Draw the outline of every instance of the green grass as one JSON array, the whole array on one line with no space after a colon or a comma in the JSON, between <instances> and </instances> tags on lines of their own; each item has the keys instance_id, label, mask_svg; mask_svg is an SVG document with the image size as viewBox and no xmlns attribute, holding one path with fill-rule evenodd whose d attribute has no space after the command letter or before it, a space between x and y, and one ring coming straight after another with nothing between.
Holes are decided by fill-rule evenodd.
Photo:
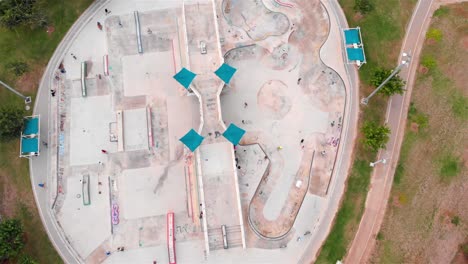
<instances>
[{"instance_id":1,"label":"green grass","mask_svg":"<svg viewBox=\"0 0 468 264\"><path fill-rule=\"evenodd\" d=\"M452 217L451 222L453 224L456 226L457 226L459 225L461 221L459 216L455 215L457 216Z\"/></svg>"},{"instance_id":2,"label":"green grass","mask_svg":"<svg viewBox=\"0 0 468 264\"><path fill-rule=\"evenodd\" d=\"M44 28L40 28L33 30L27 27L21 27L13 30L9 30L4 28L0 28L0 58L6 58L1 60L0 74L0 78L13 84L16 79L14 76L6 71L5 65L13 61L19 60L27 62L30 66L33 65L45 66L52 54L58 44L73 23L77 18L92 1L88 0L62 1L64 0L38 0L39 3L47 14L49 18L50 25L55 28L55 32L49 36Z\"/></svg>"},{"instance_id":3,"label":"green grass","mask_svg":"<svg viewBox=\"0 0 468 264\"><path fill-rule=\"evenodd\" d=\"M410 107L408 113L408 120L415 123L420 127L418 128L422 129L428 126L429 118L427 115L417 110L413 102L410 105Z\"/></svg>"},{"instance_id":4,"label":"green grass","mask_svg":"<svg viewBox=\"0 0 468 264\"><path fill-rule=\"evenodd\" d=\"M443 36L442 31L438 29L434 28L430 28L427 33L426 36L427 39L433 40L438 42L442 40Z\"/></svg>"},{"instance_id":5,"label":"green grass","mask_svg":"<svg viewBox=\"0 0 468 264\"><path fill-rule=\"evenodd\" d=\"M395 68L406 25L410 17L415 0L378 0L372 1L376 9L360 19L353 10L354 0L339 0L340 4L343 8L350 27L360 26L366 53L367 64L361 67L359 74L362 84L361 89L361 95L370 93L374 88L370 86L370 81L375 70L380 67L387 68ZM346 251L356 232L363 212L370 181L371 168L368 163L374 160L376 153L366 150L358 139L355 150L356 159L353 165L342 202L329 235L323 246L317 259L317 263L334 263L344 257ZM380 95L373 97L368 106L362 109L361 121L372 121L382 125L387 104L387 98Z\"/></svg>"},{"instance_id":6,"label":"green grass","mask_svg":"<svg viewBox=\"0 0 468 264\"><path fill-rule=\"evenodd\" d=\"M394 249L396 245L390 241L386 240L381 241L383 244L383 252L381 260L380 264L381 263L389 264L400 263L404 263L404 258L397 253Z\"/></svg>"},{"instance_id":7,"label":"green grass","mask_svg":"<svg viewBox=\"0 0 468 264\"><path fill-rule=\"evenodd\" d=\"M360 26L367 60L367 64L360 69L362 81L368 84L376 67L393 68L396 66L398 53L400 48L399 44L404 36L406 23L410 17L412 6L417 2L414 0L398 1L400 0L378 0L372 1L375 7L374 11L367 14L362 18L357 17L353 9L354 4L354 0L339 0L340 4L344 10L350 27ZM408 6L411 7L408 11Z\"/></svg>"},{"instance_id":8,"label":"green grass","mask_svg":"<svg viewBox=\"0 0 468 264\"><path fill-rule=\"evenodd\" d=\"M452 113L457 117L463 120L468 120L468 98L462 94L455 84L437 65L437 61L431 53L431 51L428 51L429 54L424 55L422 59L421 64L429 69L429 73L418 78L424 80L429 80L432 87L433 91L443 98L447 98L448 102L451 106Z\"/></svg>"},{"instance_id":9,"label":"green grass","mask_svg":"<svg viewBox=\"0 0 468 264\"><path fill-rule=\"evenodd\" d=\"M352 238L347 232L347 226L351 223L358 224L364 208L365 198L369 187L371 168L368 161L359 159L354 162L351 174L350 174L347 187L342 204L337 214L335 222L327 239L321 250L317 263L334 263L338 260L342 259L346 253L347 245Z\"/></svg>"},{"instance_id":10,"label":"green grass","mask_svg":"<svg viewBox=\"0 0 468 264\"><path fill-rule=\"evenodd\" d=\"M22 221L24 228L27 232L26 233L26 243L24 251L28 253L28 255L32 256L35 261L39 263L62 263L62 260L57 253L49 240L47 235L42 225L41 219L39 218L37 214L34 214L29 207L22 203L18 201L17 207L20 209L16 216L18 218ZM32 233L31 230L36 230Z\"/></svg>"},{"instance_id":11,"label":"green grass","mask_svg":"<svg viewBox=\"0 0 468 264\"><path fill-rule=\"evenodd\" d=\"M441 7L434 12L433 16L436 17L442 17L450 13L448 12L450 11L448 7L444 6Z\"/></svg>"},{"instance_id":12,"label":"green grass","mask_svg":"<svg viewBox=\"0 0 468 264\"><path fill-rule=\"evenodd\" d=\"M461 170L461 161L459 157L454 156L451 154L445 156L440 160L439 165L440 169L439 170L440 179L443 181L448 181L460 174Z\"/></svg>"},{"instance_id":13,"label":"green grass","mask_svg":"<svg viewBox=\"0 0 468 264\"><path fill-rule=\"evenodd\" d=\"M10 30L0 27L0 70L0 79L14 87L19 88L16 84L18 77L6 67L10 62L21 61L26 62L31 70L36 69L44 69L57 46L72 24L85 9L91 4L92 0L76 0L72 1L54 0L38 0L38 2L49 18L49 24L56 29L51 35L47 34L45 28L32 30L26 27L22 27ZM39 263L61 263L62 261L52 246L40 220L31 190L28 164L28 160L18 158L19 148L19 140L14 140L6 142L0 142L0 199L7 183L8 192L14 192L23 199L15 205L14 215L9 216L19 218L23 223L27 241L24 251ZM23 100L2 87L0 91L0 104L8 102L23 107ZM25 93L34 97L36 90ZM4 209L0 208L0 213Z\"/></svg>"},{"instance_id":14,"label":"green grass","mask_svg":"<svg viewBox=\"0 0 468 264\"><path fill-rule=\"evenodd\" d=\"M434 70L437 66L437 62L433 56L431 55L427 55L422 57L421 62L422 65L430 70Z\"/></svg>"},{"instance_id":15,"label":"green grass","mask_svg":"<svg viewBox=\"0 0 468 264\"><path fill-rule=\"evenodd\" d=\"M393 178L394 187L398 187L398 186L401 182L402 181L405 174L405 164L407 159L409 155L409 152L413 146L421 136L421 134L419 133L408 132L405 135L400 152L400 156L398 164L395 171L394 180Z\"/></svg>"},{"instance_id":16,"label":"green grass","mask_svg":"<svg viewBox=\"0 0 468 264\"><path fill-rule=\"evenodd\" d=\"M468 120L468 98L462 95L461 92L458 91L454 93L453 94L451 98L451 109L453 113L456 117L460 118L463 120Z\"/></svg>"}]
</instances>

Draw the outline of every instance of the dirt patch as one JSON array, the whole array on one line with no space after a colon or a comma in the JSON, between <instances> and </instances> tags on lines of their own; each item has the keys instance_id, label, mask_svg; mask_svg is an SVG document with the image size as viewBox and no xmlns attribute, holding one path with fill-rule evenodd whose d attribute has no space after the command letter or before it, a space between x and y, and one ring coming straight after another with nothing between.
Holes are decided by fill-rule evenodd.
<instances>
[{"instance_id":1,"label":"dirt patch","mask_svg":"<svg viewBox=\"0 0 468 264\"><path fill-rule=\"evenodd\" d=\"M413 122L412 122L410 126L410 130L413 132L417 133L419 130L419 125L417 123Z\"/></svg>"},{"instance_id":2,"label":"dirt patch","mask_svg":"<svg viewBox=\"0 0 468 264\"><path fill-rule=\"evenodd\" d=\"M10 218L8 217L13 217L16 213L16 203L19 199L18 195L15 188L11 188L13 183L11 182L9 176L8 178L4 171L0 171L0 214L5 217Z\"/></svg>"},{"instance_id":3,"label":"dirt patch","mask_svg":"<svg viewBox=\"0 0 468 264\"><path fill-rule=\"evenodd\" d=\"M463 155L463 160L465 168L468 168L468 148L465 148Z\"/></svg>"},{"instance_id":4,"label":"dirt patch","mask_svg":"<svg viewBox=\"0 0 468 264\"><path fill-rule=\"evenodd\" d=\"M287 93L287 85L283 82L279 80L270 80L262 86L258 93L257 98L257 102L259 106L269 117L277 120L282 119L290 111L292 104L291 100Z\"/></svg>"},{"instance_id":5,"label":"dirt patch","mask_svg":"<svg viewBox=\"0 0 468 264\"><path fill-rule=\"evenodd\" d=\"M22 92L27 94L31 94L35 93L38 87L44 71L44 67L40 66L31 66L32 70L28 72L23 75L17 80L16 85L17 89Z\"/></svg>"},{"instance_id":6,"label":"dirt patch","mask_svg":"<svg viewBox=\"0 0 468 264\"><path fill-rule=\"evenodd\" d=\"M55 27L53 26L48 26L46 31L49 37L50 36L51 36L54 31L55 31Z\"/></svg>"},{"instance_id":7,"label":"dirt patch","mask_svg":"<svg viewBox=\"0 0 468 264\"><path fill-rule=\"evenodd\" d=\"M358 22L359 21L364 17L360 12L358 12L354 15L353 19L354 17L354 21Z\"/></svg>"},{"instance_id":8,"label":"dirt patch","mask_svg":"<svg viewBox=\"0 0 468 264\"><path fill-rule=\"evenodd\" d=\"M461 44L464 48L466 51L468 48L468 36L466 36L462 38L461 43Z\"/></svg>"},{"instance_id":9,"label":"dirt patch","mask_svg":"<svg viewBox=\"0 0 468 264\"><path fill-rule=\"evenodd\" d=\"M418 73L423 74L427 74L429 70L428 68L422 65L420 65L418 69Z\"/></svg>"}]
</instances>

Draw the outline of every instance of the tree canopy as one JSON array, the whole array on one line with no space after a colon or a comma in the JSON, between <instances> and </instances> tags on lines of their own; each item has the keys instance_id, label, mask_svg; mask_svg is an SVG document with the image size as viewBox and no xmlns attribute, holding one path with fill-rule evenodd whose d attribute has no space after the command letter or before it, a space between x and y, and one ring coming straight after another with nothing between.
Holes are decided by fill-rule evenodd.
<instances>
[{"instance_id":1,"label":"tree canopy","mask_svg":"<svg viewBox=\"0 0 468 264\"><path fill-rule=\"evenodd\" d=\"M10 259L18 256L24 245L23 232L23 227L21 223L18 219L8 219L0 222L0 260Z\"/></svg>"},{"instance_id":2,"label":"tree canopy","mask_svg":"<svg viewBox=\"0 0 468 264\"><path fill-rule=\"evenodd\" d=\"M364 145L374 151L378 151L379 149L384 148L389 139L389 135L391 131L387 126L380 126L373 122L366 122L362 128L362 131L364 135L364 139L363 141Z\"/></svg>"},{"instance_id":3,"label":"tree canopy","mask_svg":"<svg viewBox=\"0 0 468 264\"><path fill-rule=\"evenodd\" d=\"M0 24L9 29L11 29L22 25L29 26L32 28L45 26L47 24L47 20L45 14L41 11L36 2L36 0L2 0L0 3Z\"/></svg>"},{"instance_id":4,"label":"tree canopy","mask_svg":"<svg viewBox=\"0 0 468 264\"><path fill-rule=\"evenodd\" d=\"M11 105L0 106L0 140L7 140L16 137L20 135L23 124L24 110L19 107Z\"/></svg>"},{"instance_id":5,"label":"tree canopy","mask_svg":"<svg viewBox=\"0 0 468 264\"><path fill-rule=\"evenodd\" d=\"M381 88L379 92L385 94L383 95L390 96L396 94L403 94L404 90L403 88L405 84L405 83L397 74L391 79ZM371 84L377 87L386 79L389 77L393 70L389 70L380 68L375 71L373 76L371 80Z\"/></svg>"}]
</instances>

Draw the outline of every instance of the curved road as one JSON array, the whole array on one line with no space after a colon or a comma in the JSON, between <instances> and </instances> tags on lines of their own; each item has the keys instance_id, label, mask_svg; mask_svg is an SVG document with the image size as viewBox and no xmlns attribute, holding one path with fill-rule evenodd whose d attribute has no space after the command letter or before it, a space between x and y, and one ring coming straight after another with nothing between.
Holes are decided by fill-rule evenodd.
<instances>
[{"instance_id":1,"label":"curved road","mask_svg":"<svg viewBox=\"0 0 468 264\"><path fill-rule=\"evenodd\" d=\"M412 60L408 68L401 69L400 77L407 82L407 92L403 95L396 95L391 97L388 106L386 114L386 122L392 132L386 148L378 153L378 160L385 158L390 161L387 165L380 164L375 167L371 177L370 190L367 196L365 210L355 237L345 259L345 263L367 263L375 245L375 238L383 221L393 181L393 178L398 161L401 147L403 141L408 109L410 103L411 95L420 54L424 40L425 34L430 24L430 17L439 3L433 0L419 0L416 6L411 19L407 27L405 36L401 50L399 60L403 52L411 54ZM451 1L443 0L443 2L462 2L460 1Z\"/></svg>"},{"instance_id":2,"label":"curved road","mask_svg":"<svg viewBox=\"0 0 468 264\"><path fill-rule=\"evenodd\" d=\"M45 148L41 153L41 155L30 160L30 175L34 195L41 219L48 235L53 245L64 261L66 263L82 263L83 261L70 245L63 233L51 209L51 205L49 201L49 189L45 189L38 187L38 183L48 182L48 176L49 170L48 166L51 157ZM55 72L74 39L81 30L93 17L98 12L102 12L103 7L110 0L97 0L85 11L69 30L55 51L47 66L39 87L36 98L34 108L34 115L41 115L40 126L40 133L45 140L49 135L49 87L51 87ZM52 147L56 145L49 141L49 146Z\"/></svg>"}]
</instances>

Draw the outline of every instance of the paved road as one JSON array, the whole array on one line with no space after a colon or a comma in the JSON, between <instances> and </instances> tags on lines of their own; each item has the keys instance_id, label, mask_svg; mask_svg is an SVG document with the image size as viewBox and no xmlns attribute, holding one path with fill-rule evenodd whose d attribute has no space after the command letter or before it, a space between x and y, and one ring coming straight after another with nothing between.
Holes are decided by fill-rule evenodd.
<instances>
[{"instance_id":1,"label":"paved road","mask_svg":"<svg viewBox=\"0 0 468 264\"><path fill-rule=\"evenodd\" d=\"M55 217L51 210L51 205L49 201L49 189L38 187L38 183L47 182L47 175L50 170L48 167L51 158L47 149L43 149L41 155L30 160L30 173L34 196L36 201L41 219L48 235L52 243L66 264L67 263L79 263L83 262L66 240L60 227L59 227ZM34 108L34 115L41 115L40 129L41 139L48 141L49 125L49 105L50 101L49 90L51 86L55 71L58 67L65 53L69 48L78 33L90 19L94 16L96 12L101 11L103 7L109 0L97 1L93 3L74 24L58 46L48 64L40 84L37 95Z\"/></svg>"},{"instance_id":2,"label":"paved road","mask_svg":"<svg viewBox=\"0 0 468 264\"><path fill-rule=\"evenodd\" d=\"M430 17L434 9L434 0L419 0L416 6L409 24L408 24L399 59L403 52L412 54L412 61L408 68L404 68L400 73L400 77L407 82L407 92L403 95L395 95L389 100L386 116L386 123L391 129L392 133L385 150L379 152L378 159L386 158L389 162L386 165L380 164L376 166L371 177L371 187L366 200L365 210L357 233L345 259L345 263L366 263L368 260L375 244L375 238L382 224L393 181L393 177L395 172L403 139L408 109L420 53L424 41L424 37L430 23Z\"/></svg>"},{"instance_id":3,"label":"paved road","mask_svg":"<svg viewBox=\"0 0 468 264\"><path fill-rule=\"evenodd\" d=\"M314 235L299 263L309 263L314 262L316 258L316 254L327 237L332 226L332 222L338 210L340 201L342 197L346 179L352 164L352 154L357 133L357 125L359 110L359 77L356 67L343 61L349 82L345 83L346 87L347 105L345 111L347 111L345 123L341 137L343 141L341 146L342 152L338 154L338 158L335 165L335 169L328 192L328 200L318 226L316 227ZM337 0L321 0L322 4L326 7L330 19L336 19L340 32L345 28L348 28L346 17ZM347 58L343 53L343 59Z\"/></svg>"}]
</instances>

